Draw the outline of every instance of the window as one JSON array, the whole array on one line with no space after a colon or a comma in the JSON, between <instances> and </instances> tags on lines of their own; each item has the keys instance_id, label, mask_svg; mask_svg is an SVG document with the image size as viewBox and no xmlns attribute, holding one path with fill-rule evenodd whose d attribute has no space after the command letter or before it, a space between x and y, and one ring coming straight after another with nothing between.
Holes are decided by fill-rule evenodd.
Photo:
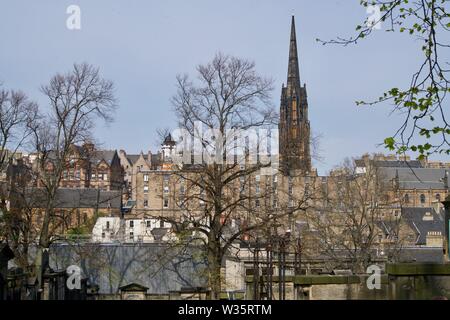
<instances>
[{"instance_id":1,"label":"window","mask_svg":"<svg viewBox=\"0 0 450 320\"><path fill-rule=\"evenodd\" d=\"M199 202L199 203L202 207L205 203L203 199L204 195L204 190L202 189L200 190L199 199L200 197Z\"/></svg>"},{"instance_id":2,"label":"window","mask_svg":"<svg viewBox=\"0 0 450 320\"><path fill-rule=\"evenodd\" d=\"M260 182L260 175L256 175L255 180L257 181L255 182Z\"/></svg>"},{"instance_id":3,"label":"window","mask_svg":"<svg viewBox=\"0 0 450 320\"><path fill-rule=\"evenodd\" d=\"M437 201L441 201L441 197L440 194L436 194L435 197Z\"/></svg>"},{"instance_id":4,"label":"window","mask_svg":"<svg viewBox=\"0 0 450 320\"><path fill-rule=\"evenodd\" d=\"M143 204L146 209L148 206L148 200L144 200Z\"/></svg>"},{"instance_id":5,"label":"window","mask_svg":"<svg viewBox=\"0 0 450 320\"><path fill-rule=\"evenodd\" d=\"M105 232L102 232L101 236L103 237L101 238L105 238L106 234L105 236Z\"/></svg>"},{"instance_id":6,"label":"window","mask_svg":"<svg viewBox=\"0 0 450 320\"><path fill-rule=\"evenodd\" d=\"M160 228L164 228L164 221L162 220L159 221L159 226Z\"/></svg>"},{"instance_id":7,"label":"window","mask_svg":"<svg viewBox=\"0 0 450 320\"><path fill-rule=\"evenodd\" d=\"M289 206L290 208L294 207L294 200L293 199L289 199Z\"/></svg>"},{"instance_id":8,"label":"window","mask_svg":"<svg viewBox=\"0 0 450 320\"><path fill-rule=\"evenodd\" d=\"M404 201L405 203L409 203L410 201L409 194L405 194L404 197Z\"/></svg>"},{"instance_id":9,"label":"window","mask_svg":"<svg viewBox=\"0 0 450 320\"><path fill-rule=\"evenodd\" d=\"M148 186L144 186L143 191L145 192L143 193L148 193L149 189L149 187Z\"/></svg>"},{"instance_id":10,"label":"window","mask_svg":"<svg viewBox=\"0 0 450 320\"><path fill-rule=\"evenodd\" d=\"M134 232L130 232L129 234L130 240L134 240Z\"/></svg>"},{"instance_id":11,"label":"window","mask_svg":"<svg viewBox=\"0 0 450 320\"><path fill-rule=\"evenodd\" d=\"M183 185L181 187L180 185L179 193L180 191L180 195L184 195L185 191L185 189Z\"/></svg>"},{"instance_id":12,"label":"window","mask_svg":"<svg viewBox=\"0 0 450 320\"><path fill-rule=\"evenodd\" d=\"M146 227L149 228L151 227L151 222L152 221L148 220L146 222Z\"/></svg>"},{"instance_id":13,"label":"window","mask_svg":"<svg viewBox=\"0 0 450 320\"><path fill-rule=\"evenodd\" d=\"M147 182L149 181L149 177L148 174L144 174L144 181Z\"/></svg>"},{"instance_id":14,"label":"window","mask_svg":"<svg viewBox=\"0 0 450 320\"><path fill-rule=\"evenodd\" d=\"M420 197L420 202L421 204L425 204L426 200L426 198L424 194L421 194Z\"/></svg>"},{"instance_id":15,"label":"window","mask_svg":"<svg viewBox=\"0 0 450 320\"><path fill-rule=\"evenodd\" d=\"M94 173L91 174L91 179L94 180L96 179L96 174Z\"/></svg>"},{"instance_id":16,"label":"window","mask_svg":"<svg viewBox=\"0 0 450 320\"><path fill-rule=\"evenodd\" d=\"M103 174L103 180L106 181L108 180L108 175L107 174Z\"/></svg>"},{"instance_id":17,"label":"window","mask_svg":"<svg viewBox=\"0 0 450 320\"><path fill-rule=\"evenodd\" d=\"M164 203L163 204L164 208L168 208L169 206L169 200L168 199L164 199Z\"/></svg>"},{"instance_id":18,"label":"window","mask_svg":"<svg viewBox=\"0 0 450 320\"><path fill-rule=\"evenodd\" d=\"M261 200L257 199L255 201L255 207L260 207L260 201Z\"/></svg>"},{"instance_id":19,"label":"window","mask_svg":"<svg viewBox=\"0 0 450 320\"><path fill-rule=\"evenodd\" d=\"M134 226L134 222L132 219L129 224L130 228L133 228Z\"/></svg>"},{"instance_id":20,"label":"window","mask_svg":"<svg viewBox=\"0 0 450 320\"><path fill-rule=\"evenodd\" d=\"M277 208L278 204L278 203L277 199L273 199L273 208Z\"/></svg>"},{"instance_id":21,"label":"window","mask_svg":"<svg viewBox=\"0 0 450 320\"><path fill-rule=\"evenodd\" d=\"M245 188L245 178L244 176L240 176L239 179L239 183L241 192L243 192Z\"/></svg>"},{"instance_id":22,"label":"window","mask_svg":"<svg viewBox=\"0 0 450 320\"><path fill-rule=\"evenodd\" d=\"M164 179L165 182L168 182L170 177L169 175L164 175L163 179Z\"/></svg>"},{"instance_id":23,"label":"window","mask_svg":"<svg viewBox=\"0 0 450 320\"><path fill-rule=\"evenodd\" d=\"M109 230L110 228L110 221L107 221L106 224L106 229Z\"/></svg>"},{"instance_id":24,"label":"window","mask_svg":"<svg viewBox=\"0 0 450 320\"><path fill-rule=\"evenodd\" d=\"M166 186L164 188L164 193L169 193L169 188L170 187Z\"/></svg>"},{"instance_id":25,"label":"window","mask_svg":"<svg viewBox=\"0 0 450 320\"><path fill-rule=\"evenodd\" d=\"M258 183L255 187L255 191L257 195L258 194L260 193L260 187Z\"/></svg>"}]
</instances>

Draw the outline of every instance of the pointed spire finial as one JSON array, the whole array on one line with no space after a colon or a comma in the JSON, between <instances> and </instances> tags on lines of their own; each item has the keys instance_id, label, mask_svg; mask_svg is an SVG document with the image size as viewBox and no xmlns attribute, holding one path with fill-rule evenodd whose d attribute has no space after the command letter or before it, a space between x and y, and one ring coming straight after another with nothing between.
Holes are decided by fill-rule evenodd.
<instances>
[{"instance_id":1,"label":"pointed spire finial","mask_svg":"<svg viewBox=\"0 0 450 320\"><path fill-rule=\"evenodd\" d=\"M291 92L300 86L299 64L298 60L297 45L296 37L295 22L295 17L292 15L291 26L290 44L289 55L288 76L287 87L291 89Z\"/></svg>"}]
</instances>

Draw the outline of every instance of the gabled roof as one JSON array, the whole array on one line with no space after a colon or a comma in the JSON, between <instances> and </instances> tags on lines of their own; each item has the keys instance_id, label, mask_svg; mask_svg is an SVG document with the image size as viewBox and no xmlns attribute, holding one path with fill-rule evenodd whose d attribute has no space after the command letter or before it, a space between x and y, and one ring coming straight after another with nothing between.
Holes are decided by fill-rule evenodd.
<instances>
[{"instance_id":1,"label":"gabled roof","mask_svg":"<svg viewBox=\"0 0 450 320\"><path fill-rule=\"evenodd\" d=\"M444 237L445 233L445 229L444 216L443 212L437 212L432 208L425 208L414 207L410 208L402 208L402 219L409 224L412 229L418 231L417 245L425 245L428 232L440 232ZM428 220L423 218L428 214Z\"/></svg>"},{"instance_id":2,"label":"gabled roof","mask_svg":"<svg viewBox=\"0 0 450 320\"><path fill-rule=\"evenodd\" d=\"M114 150L95 150L90 157L92 163L97 165L98 164L103 160L109 165L111 165L117 152Z\"/></svg>"},{"instance_id":3,"label":"gabled roof","mask_svg":"<svg viewBox=\"0 0 450 320\"><path fill-rule=\"evenodd\" d=\"M119 290L122 291L144 291L146 292L149 288L144 286L137 283L130 283L130 284L123 286L119 287Z\"/></svg>"},{"instance_id":4,"label":"gabled roof","mask_svg":"<svg viewBox=\"0 0 450 320\"><path fill-rule=\"evenodd\" d=\"M144 160L146 160L148 163L148 154L144 154L143 153L139 154L131 154L126 156L131 165L132 165L137 162L137 161L141 155L143 156Z\"/></svg>"}]
</instances>

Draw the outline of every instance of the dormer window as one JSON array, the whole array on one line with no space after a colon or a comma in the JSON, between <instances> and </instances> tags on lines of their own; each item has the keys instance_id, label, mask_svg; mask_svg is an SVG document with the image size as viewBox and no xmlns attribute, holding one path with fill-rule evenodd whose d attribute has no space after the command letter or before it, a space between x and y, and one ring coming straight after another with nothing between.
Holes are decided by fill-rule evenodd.
<instances>
[{"instance_id":1,"label":"dormer window","mask_svg":"<svg viewBox=\"0 0 450 320\"><path fill-rule=\"evenodd\" d=\"M425 215L424 215L422 220L425 221L433 221L434 219L433 214L432 216L431 212L426 212Z\"/></svg>"}]
</instances>

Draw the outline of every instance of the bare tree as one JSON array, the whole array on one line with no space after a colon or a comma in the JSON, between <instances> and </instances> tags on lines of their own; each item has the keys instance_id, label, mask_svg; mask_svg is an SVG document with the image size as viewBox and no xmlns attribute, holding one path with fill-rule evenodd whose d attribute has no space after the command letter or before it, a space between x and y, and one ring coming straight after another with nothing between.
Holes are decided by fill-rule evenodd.
<instances>
[{"instance_id":1,"label":"bare tree","mask_svg":"<svg viewBox=\"0 0 450 320\"><path fill-rule=\"evenodd\" d=\"M386 256L397 254L401 244L400 231L401 215L391 214L401 209L401 204L393 185L392 181L387 180L380 168L368 162L363 170L358 170L353 161L347 159L343 166L333 171L328 179L327 185L323 190L322 202L314 211L307 215L310 225L314 231L317 238L318 252L328 258L333 266L348 267L355 272L365 272L366 267L375 261L381 250L386 252ZM390 236L385 237L386 231Z\"/></svg>"},{"instance_id":2,"label":"bare tree","mask_svg":"<svg viewBox=\"0 0 450 320\"><path fill-rule=\"evenodd\" d=\"M288 209L277 197L277 175L270 171L273 161L263 162L256 154L264 144L258 139L253 149L248 139L237 139L235 134L243 134L247 130L268 127L276 122L277 117L270 103L270 93L272 89L272 80L261 77L256 73L254 63L246 60L218 53L210 63L197 67L198 82L194 83L186 76L177 77L178 91L173 100L180 127L194 140L193 153L190 148L183 156L186 161L179 164L174 173L178 190L175 198L180 212L178 217L163 216L159 218L172 223L179 242L184 245L188 243L203 246L207 263L207 277L212 299L218 299L222 288L221 267L225 257L229 253L237 240L245 240L247 235L263 230L274 217L280 219L303 209L306 201L299 201ZM185 138L178 140L179 145L190 144ZM270 174L263 175L264 169L269 169ZM242 148L243 153L235 152L237 148Z\"/></svg>"},{"instance_id":3,"label":"bare tree","mask_svg":"<svg viewBox=\"0 0 450 320\"><path fill-rule=\"evenodd\" d=\"M35 167L37 186L46 192L42 221L39 225L39 234L38 251L36 262L38 277L42 274L42 269L46 267L47 259L45 253L43 261L43 252L47 251L52 239L52 224L57 217L55 210L55 199L64 171L70 166L71 162L78 159L73 159L75 145L81 144L92 140L92 130L97 120L111 121L113 112L116 106L113 83L101 77L98 69L88 64L74 64L73 70L65 74L58 74L53 77L48 85L42 86L41 91L49 99L50 111L46 114L41 115L39 119L31 124L30 128L33 133L33 144L38 157L35 163Z\"/></svg>"},{"instance_id":4,"label":"bare tree","mask_svg":"<svg viewBox=\"0 0 450 320\"><path fill-rule=\"evenodd\" d=\"M25 210L24 208L12 210L10 207L11 199L19 186L23 184L23 175L19 172L21 164L14 161L18 149L24 146L31 133L29 129L29 124L35 120L37 113L37 105L29 99L23 92L12 90L8 91L4 89L0 91L0 172L2 175L1 179L0 198L1 196L0 207L1 212L0 221L0 237L6 239L11 247L16 252L16 260L21 266L25 265L26 255L17 254L20 248L27 252L28 245L27 240L32 228L30 222L31 217L30 212Z\"/></svg>"},{"instance_id":5,"label":"bare tree","mask_svg":"<svg viewBox=\"0 0 450 320\"><path fill-rule=\"evenodd\" d=\"M1 150L0 163L0 170L3 172L10 159L14 154L23 144L30 133L27 125L35 118L37 111L37 105L33 102L29 100L23 92L11 90L12 91L0 90L0 146ZM8 147L10 152L7 152Z\"/></svg>"}]
</instances>

